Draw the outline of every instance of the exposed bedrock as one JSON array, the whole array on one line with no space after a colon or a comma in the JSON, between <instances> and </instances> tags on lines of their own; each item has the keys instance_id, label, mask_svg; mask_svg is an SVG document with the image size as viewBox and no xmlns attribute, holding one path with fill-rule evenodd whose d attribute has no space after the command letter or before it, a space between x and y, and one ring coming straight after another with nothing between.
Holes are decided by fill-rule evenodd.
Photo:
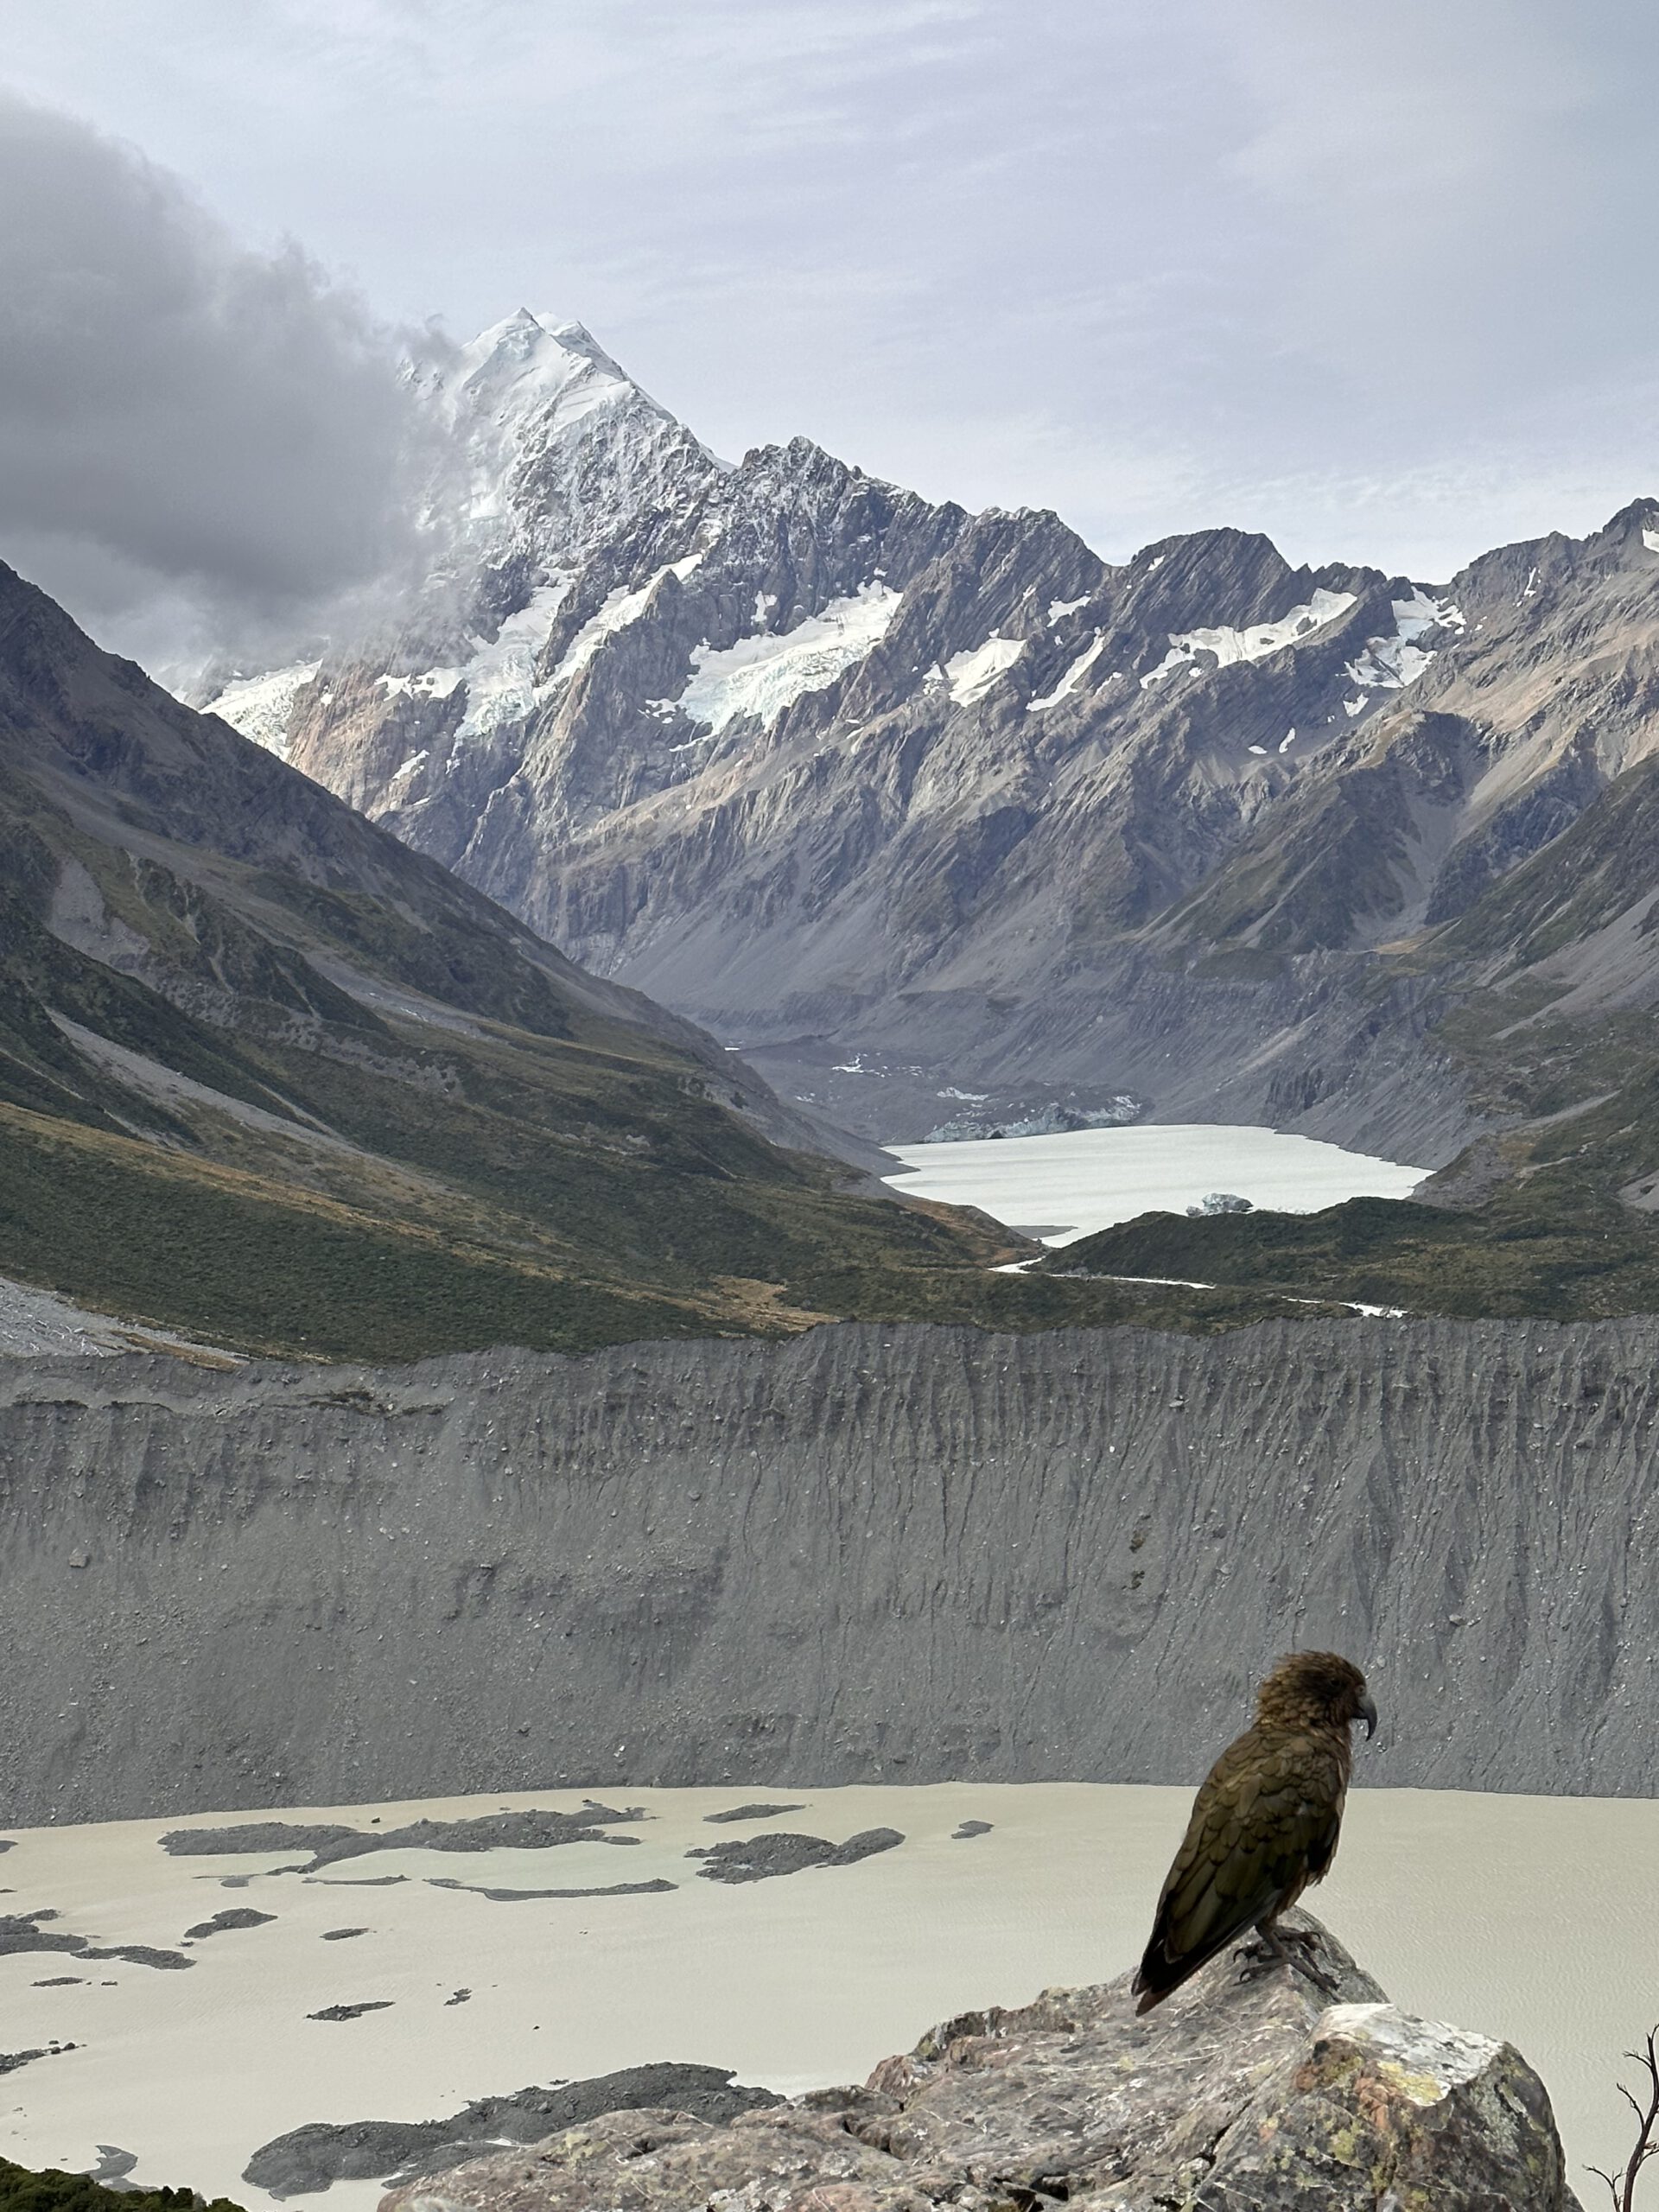
<instances>
[{"instance_id":1,"label":"exposed bedrock","mask_svg":"<svg viewBox=\"0 0 1659 2212\"><path fill-rule=\"evenodd\" d=\"M884 2059L862 2087L827 2088L712 2123L664 2106L587 2114L530 2148L490 2149L392 2185L380 2212L702 2212L715 2203L793 2212L1011 2211L1074 2202L1107 2212L1578 2212L1545 2085L1514 2046L1402 2013L1316 1921L1295 1915L1334 2004L1300 1972L1241 1973L1236 1957L1219 1959L1144 2023L1131 2012L1130 1976L1096 1987L1047 1990L1026 2007L968 2012L933 2028L910 2053ZM322 2130L298 2131L302 2153Z\"/></svg>"},{"instance_id":2,"label":"exposed bedrock","mask_svg":"<svg viewBox=\"0 0 1659 2212\"><path fill-rule=\"evenodd\" d=\"M1654 1457L1659 1320L1564 1325L1368 1321L1273 1325L1208 1340L1122 1331L1009 1338L917 1326L836 1325L779 1346L740 1340L619 1347L580 1360L500 1352L386 1373L264 1366L223 1373L145 1357L0 1363L0 1567L8 1599L0 1825L512 1789L717 1783L769 1788L945 1778L1192 1781L1238 1725L1263 1663L1291 1644L1339 1644L1366 1664L1384 1719L1358 1762L1365 1783L1611 1794L1659 1790L1659 1510Z\"/></svg>"}]
</instances>

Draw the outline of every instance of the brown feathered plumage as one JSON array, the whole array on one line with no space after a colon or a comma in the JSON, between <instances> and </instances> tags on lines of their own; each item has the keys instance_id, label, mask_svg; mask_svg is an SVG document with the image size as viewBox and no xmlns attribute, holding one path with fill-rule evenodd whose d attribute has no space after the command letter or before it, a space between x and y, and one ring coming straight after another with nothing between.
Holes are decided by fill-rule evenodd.
<instances>
[{"instance_id":1,"label":"brown feathered plumage","mask_svg":"<svg viewBox=\"0 0 1659 2212\"><path fill-rule=\"evenodd\" d=\"M1272 1951L1286 1957L1274 1924L1308 1885L1323 1878L1335 1853L1351 1766L1351 1725L1362 1718L1370 1736L1377 1718L1361 1672L1334 1652L1305 1652L1281 1660L1259 1688L1255 1723L1223 1752L1198 1793L1186 1833L1163 1886L1149 1942L1134 1982L1139 2013L1147 2012L1246 1930L1255 1928Z\"/></svg>"}]
</instances>

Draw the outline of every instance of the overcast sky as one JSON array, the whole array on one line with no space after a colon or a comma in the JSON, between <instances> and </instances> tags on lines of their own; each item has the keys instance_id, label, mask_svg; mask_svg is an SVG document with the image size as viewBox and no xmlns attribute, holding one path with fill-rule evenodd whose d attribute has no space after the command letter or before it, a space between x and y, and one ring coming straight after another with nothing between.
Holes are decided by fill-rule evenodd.
<instances>
[{"instance_id":1,"label":"overcast sky","mask_svg":"<svg viewBox=\"0 0 1659 2212\"><path fill-rule=\"evenodd\" d=\"M1650 239L1659 194L1659 7L1647 0L147 0L10 1L0 75L33 109L0 104L0 549L117 626L142 595L285 620L396 560L399 418L385 382L385 331L436 318L460 337L524 304L583 320L644 385L724 454L804 431L846 458L938 498L1055 507L1109 558L1169 531L1223 521L1269 531L1294 559L1357 558L1436 582L1484 546L1555 526L1580 531L1659 480L1659 301ZM298 424L314 465L288 467Z\"/></svg>"}]
</instances>

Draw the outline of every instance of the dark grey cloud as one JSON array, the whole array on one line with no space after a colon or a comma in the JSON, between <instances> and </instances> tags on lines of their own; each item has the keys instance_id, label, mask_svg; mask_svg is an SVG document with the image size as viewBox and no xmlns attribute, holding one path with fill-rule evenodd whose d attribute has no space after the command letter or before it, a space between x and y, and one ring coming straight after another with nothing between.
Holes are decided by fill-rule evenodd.
<instances>
[{"instance_id":1,"label":"dark grey cloud","mask_svg":"<svg viewBox=\"0 0 1659 2212\"><path fill-rule=\"evenodd\" d=\"M0 101L0 552L88 613L138 637L291 630L383 575L404 552L411 422L395 341L356 295L334 284L295 245L261 254L243 247L168 173L86 124L9 96Z\"/></svg>"}]
</instances>

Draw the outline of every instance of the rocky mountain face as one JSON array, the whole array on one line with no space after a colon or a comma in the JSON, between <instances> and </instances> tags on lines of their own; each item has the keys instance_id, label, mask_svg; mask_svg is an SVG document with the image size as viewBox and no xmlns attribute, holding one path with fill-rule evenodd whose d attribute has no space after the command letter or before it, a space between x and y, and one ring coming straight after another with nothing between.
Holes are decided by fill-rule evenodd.
<instances>
[{"instance_id":1,"label":"rocky mountain face","mask_svg":"<svg viewBox=\"0 0 1659 2212\"><path fill-rule=\"evenodd\" d=\"M199 715L92 644L51 601L0 568L0 1271L124 1316L173 1326L216 1344L390 1357L500 1341L575 1344L646 1335L801 1327L825 1307L857 1306L867 1263L902 1312L909 1281L925 1307L953 1271L977 1292L998 1243L965 1223L855 1192L860 1174L823 1154L818 1133L707 1035L629 990L585 975L497 906L216 719Z\"/></svg>"},{"instance_id":2,"label":"rocky mountain face","mask_svg":"<svg viewBox=\"0 0 1659 2212\"><path fill-rule=\"evenodd\" d=\"M1448 988L1400 948L1438 946L1654 747L1659 606L1659 503L1640 502L1585 542L1554 537L1485 556L1443 587L1346 566L1293 569L1264 538L1222 529L1163 541L1110 568L1051 514L964 513L870 480L801 439L722 467L574 327L519 315L485 334L429 393L453 454L434 504L448 518L431 588L398 634L223 690L217 709L600 970L637 984L742 1045L785 1088L871 1135L914 1138L950 1118L962 1090L1006 1119L1056 1096L1086 1112L1130 1092L1159 1118L1262 1119L1416 1159L1448 1160L1494 1116L1440 1030Z\"/></svg>"}]
</instances>

